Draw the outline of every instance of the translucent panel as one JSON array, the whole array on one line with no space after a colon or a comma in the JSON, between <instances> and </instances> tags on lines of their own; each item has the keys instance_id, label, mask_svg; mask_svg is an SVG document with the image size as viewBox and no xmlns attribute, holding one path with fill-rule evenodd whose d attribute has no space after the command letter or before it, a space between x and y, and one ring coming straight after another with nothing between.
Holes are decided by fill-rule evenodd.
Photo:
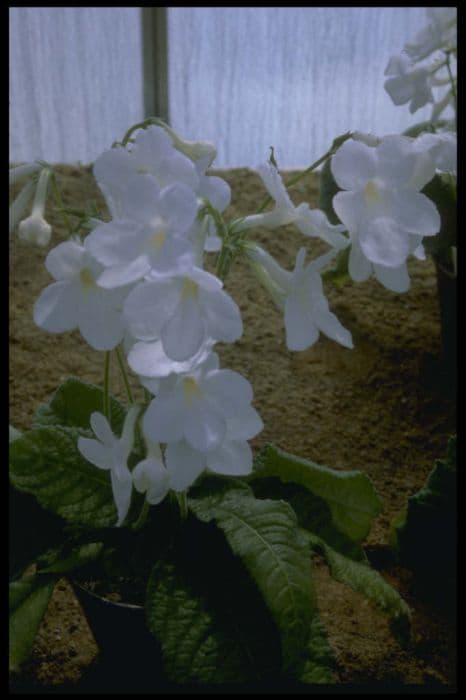
<instances>
[{"instance_id":1,"label":"translucent panel","mask_svg":"<svg viewBox=\"0 0 466 700\"><path fill-rule=\"evenodd\" d=\"M143 88L140 8L48 7L10 8L10 161L24 161L39 158L54 162L90 162L116 139L122 137L127 128L143 117Z\"/></svg>"},{"instance_id":2,"label":"translucent panel","mask_svg":"<svg viewBox=\"0 0 466 700\"><path fill-rule=\"evenodd\" d=\"M300 167L308 165L326 151L334 137L350 129L372 132L380 135L402 131L413 124L430 117L431 107L426 106L411 116L407 105L395 107L383 87L385 69L391 55L401 52L404 43L426 24L425 8L416 7L398 8L258 7L191 8L181 7L168 9L169 79L170 117L173 127L188 138L209 139L218 146L217 164L222 167L253 166L266 160L273 144L279 167Z\"/></svg>"}]
</instances>

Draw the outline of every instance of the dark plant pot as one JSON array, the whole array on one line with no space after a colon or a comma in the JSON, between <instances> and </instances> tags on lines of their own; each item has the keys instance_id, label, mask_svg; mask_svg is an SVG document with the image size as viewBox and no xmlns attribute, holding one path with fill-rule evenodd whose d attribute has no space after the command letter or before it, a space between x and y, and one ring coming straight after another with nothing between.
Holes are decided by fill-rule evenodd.
<instances>
[{"instance_id":1,"label":"dark plant pot","mask_svg":"<svg viewBox=\"0 0 466 700\"><path fill-rule=\"evenodd\" d=\"M94 594L73 580L73 589L81 605L99 650L99 654L94 665L88 669L79 686L86 690L121 692L125 690L147 692L177 687L168 682L163 672L161 650L156 640L146 627L144 610L142 606L121 603L112 601Z\"/></svg>"}]
</instances>

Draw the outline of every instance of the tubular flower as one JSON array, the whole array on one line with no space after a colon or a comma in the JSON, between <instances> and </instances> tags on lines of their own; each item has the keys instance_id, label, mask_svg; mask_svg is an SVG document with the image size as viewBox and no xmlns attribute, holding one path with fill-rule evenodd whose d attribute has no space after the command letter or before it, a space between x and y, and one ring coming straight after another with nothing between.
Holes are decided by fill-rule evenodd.
<instances>
[{"instance_id":1,"label":"tubular flower","mask_svg":"<svg viewBox=\"0 0 466 700\"><path fill-rule=\"evenodd\" d=\"M156 505L162 501L168 493L170 486L169 474L164 465L161 450L158 443L148 442L148 453L146 458L137 464L132 473L133 484L136 490L140 493L145 493L147 502L152 505Z\"/></svg>"},{"instance_id":2,"label":"tubular flower","mask_svg":"<svg viewBox=\"0 0 466 700\"><path fill-rule=\"evenodd\" d=\"M385 71L385 75L391 76L384 82L384 87L390 96L395 105L402 105L409 102L409 111L413 113L428 103L433 103L434 99L432 91L431 72L428 67L415 67L411 60L405 54L401 54L392 57L389 62Z\"/></svg>"},{"instance_id":3,"label":"tubular flower","mask_svg":"<svg viewBox=\"0 0 466 700\"><path fill-rule=\"evenodd\" d=\"M19 223L18 234L19 238L27 242L43 247L47 246L51 238L52 228L49 223L45 220L44 215L48 182L50 175L50 169L44 168L41 172L38 182L31 215Z\"/></svg>"},{"instance_id":4,"label":"tubular flower","mask_svg":"<svg viewBox=\"0 0 466 700\"><path fill-rule=\"evenodd\" d=\"M306 237L317 237L325 241L331 246L341 249L347 246L349 240L341 234L346 228L342 225L331 225L324 212L317 209L311 209L307 203L302 203L295 207L288 194L277 169L270 163L258 167L259 173L269 194L275 200L275 208L269 212L249 216L242 220L241 225L242 230L258 226L262 226L266 228L272 228L293 223Z\"/></svg>"},{"instance_id":5,"label":"tubular flower","mask_svg":"<svg viewBox=\"0 0 466 700\"><path fill-rule=\"evenodd\" d=\"M330 312L324 292L320 272L338 252L334 250L312 261L305 268L304 263L306 252L303 247L298 252L294 269L291 273L283 269L267 252L256 245L249 245L248 255L259 278L270 293L279 309L283 311L286 334L287 349L294 351L302 351L312 346L317 340L321 332L348 348L353 348L351 335L341 324L334 314Z\"/></svg>"},{"instance_id":6,"label":"tubular flower","mask_svg":"<svg viewBox=\"0 0 466 700\"><path fill-rule=\"evenodd\" d=\"M115 437L105 416L98 412L92 412L91 417L91 426L97 439L91 439L82 437L78 438L78 449L87 461L101 469L110 470L112 490L118 514L117 526L121 525L127 514L130 506L132 487L132 476L127 465L127 461L132 449L134 440L134 430L140 407L132 406L126 415L120 439Z\"/></svg>"}]
</instances>

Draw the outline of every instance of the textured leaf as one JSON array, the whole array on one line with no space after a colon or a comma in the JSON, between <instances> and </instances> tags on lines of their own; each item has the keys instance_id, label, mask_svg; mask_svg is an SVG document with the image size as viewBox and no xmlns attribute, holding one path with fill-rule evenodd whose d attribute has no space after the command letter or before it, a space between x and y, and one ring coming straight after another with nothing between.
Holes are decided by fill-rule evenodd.
<instances>
[{"instance_id":1,"label":"textured leaf","mask_svg":"<svg viewBox=\"0 0 466 700\"><path fill-rule=\"evenodd\" d=\"M163 557L159 559L152 572L147 590L146 611L148 626L161 645L166 675L177 683L195 682L200 683L241 683L269 678L278 672L281 666L280 637L256 587L238 558L233 556L220 532L212 525L207 525L190 518L174 547Z\"/></svg>"},{"instance_id":2,"label":"textured leaf","mask_svg":"<svg viewBox=\"0 0 466 700\"><path fill-rule=\"evenodd\" d=\"M308 549L300 534L295 513L289 505L283 501L257 500L250 489L244 485L227 489L213 482L210 492L203 483L202 495L189 497L189 507L201 521L208 522L214 520L225 536L234 554L240 557L249 573L256 583L281 634L284 670L292 669L301 658L309 640L310 626L316 611L316 600L311 574L311 564Z\"/></svg>"},{"instance_id":3,"label":"textured leaf","mask_svg":"<svg viewBox=\"0 0 466 700\"><path fill-rule=\"evenodd\" d=\"M299 676L300 681L307 684L335 683L336 679L335 661L332 649L329 644L326 631L317 614L311 622L311 627L310 640L308 646L308 657Z\"/></svg>"},{"instance_id":4,"label":"textured leaf","mask_svg":"<svg viewBox=\"0 0 466 700\"><path fill-rule=\"evenodd\" d=\"M9 590L9 606L10 610L9 629L9 671L18 672L22 664L28 657L30 653L43 616L47 610L48 604L56 582L55 578L34 576L30 578L10 583Z\"/></svg>"},{"instance_id":5,"label":"textured leaf","mask_svg":"<svg viewBox=\"0 0 466 700\"><path fill-rule=\"evenodd\" d=\"M90 416L94 411L103 412L103 392L101 388L95 385L83 382L78 379L70 377L57 389L49 402L42 405L36 412L33 423L33 428L45 426L54 426L58 425L77 428L90 429ZM110 396L111 426L116 435L120 436L125 416L125 408L114 398Z\"/></svg>"},{"instance_id":6,"label":"textured leaf","mask_svg":"<svg viewBox=\"0 0 466 700\"><path fill-rule=\"evenodd\" d=\"M407 638L409 634L411 618L410 608L395 589L387 583L380 573L363 563L356 562L342 555L334 550L317 537L312 537L312 546L322 552L330 570L331 575L337 580L348 585L354 590L363 594L374 603L390 617L395 631L402 637Z\"/></svg>"},{"instance_id":7,"label":"textured leaf","mask_svg":"<svg viewBox=\"0 0 466 700\"><path fill-rule=\"evenodd\" d=\"M337 471L291 455L271 445L267 445L256 458L255 469L251 478L276 477L285 483L292 482L302 485L329 505L334 524L341 532L355 542L362 542L370 530L373 518L381 512L381 503L368 476L358 471Z\"/></svg>"},{"instance_id":8,"label":"textured leaf","mask_svg":"<svg viewBox=\"0 0 466 700\"><path fill-rule=\"evenodd\" d=\"M356 561L367 562L367 557L361 545L355 542L338 530L333 521L329 505L321 498L315 495L302 486L292 483L283 483L277 478L262 478L251 481L251 486L258 498L270 498L276 500L284 500L291 505L297 516L300 527L317 535L335 550Z\"/></svg>"},{"instance_id":9,"label":"textured leaf","mask_svg":"<svg viewBox=\"0 0 466 700\"><path fill-rule=\"evenodd\" d=\"M424 487L408 499L407 507L392 525L392 541L403 565L426 577L426 581L435 582L435 587L442 580L456 575L457 514L456 455L456 436L449 439L446 460L436 460L434 468L430 474Z\"/></svg>"},{"instance_id":10,"label":"textured leaf","mask_svg":"<svg viewBox=\"0 0 466 700\"><path fill-rule=\"evenodd\" d=\"M114 526L117 516L113 500L109 474L91 465L82 457L77 448L77 442L80 432L69 428L61 427L42 427L23 434L21 438L10 444L10 479L15 488L35 496L40 505L72 523L87 525L93 527Z\"/></svg>"}]
</instances>

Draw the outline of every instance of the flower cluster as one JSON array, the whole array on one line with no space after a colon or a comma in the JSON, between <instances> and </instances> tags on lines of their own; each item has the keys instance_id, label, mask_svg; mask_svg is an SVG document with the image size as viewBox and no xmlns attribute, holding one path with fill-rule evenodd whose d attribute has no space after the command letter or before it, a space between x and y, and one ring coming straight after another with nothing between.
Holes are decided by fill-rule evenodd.
<instances>
[{"instance_id":1,"label":"flower cluster","mask_svg":"<svg viewBox=\"0 0 466 700\"><path fill-rule=\"evenodd\" d=\"M385 83L385 88L396 106L408 103L411 114L429 103L433 104L431 120L436 120L449 104L456 106L456 80L453 76L452 58L456 60L457 42L457 9L453 7L426 8L429 23L416 36L413 41L406 44L402 53L391 57L385 71L385 75L389 76ZM437 99L434 98L434 88L448 86L446 91Z\"/></svg>"},{"instance_id":2,"label":"flower cluster","mask_svg":"<svg viewBox=\"0 0 466 700\"><path fill-rule=\"evenodd\" d=\"M235 342L243 333L240 309L223 288L223 281L203 268L204 246L213 231L204 204L221 213L230 202L230 188L223 179L205 174L216 153L211 144L190 144L174 137L170 129L152 124L138 132L136 137L105 152L95 161L94 174L112 217L109 222L93 221L94 227L84 240L74 237L51 250L46 259L45 266L55 281L42 292L34 306L34 320L40 327L54 334L78 328L84 339L95 349L108 352L123 343L129 364L152 397L142 416L140 406L133 406L128 412L121 437L113 435L107 416L97 412L92 415L91 426L96 439L81 437L77 445L84 457L96 467L109 470L120 525L125 520L130 504L133 487L146 495L147 503L159 503L170 490L185 491L205 469L229 475L246 474L252 470L252 454L248 441L263 429L262 421L252 405L253 393L249 382L237 372L220 368L218 357L213 348L216 342ZM147 455L131 472L127 463L134 445L136 426L139 419Z\"/></svg>"}]
</instances>

